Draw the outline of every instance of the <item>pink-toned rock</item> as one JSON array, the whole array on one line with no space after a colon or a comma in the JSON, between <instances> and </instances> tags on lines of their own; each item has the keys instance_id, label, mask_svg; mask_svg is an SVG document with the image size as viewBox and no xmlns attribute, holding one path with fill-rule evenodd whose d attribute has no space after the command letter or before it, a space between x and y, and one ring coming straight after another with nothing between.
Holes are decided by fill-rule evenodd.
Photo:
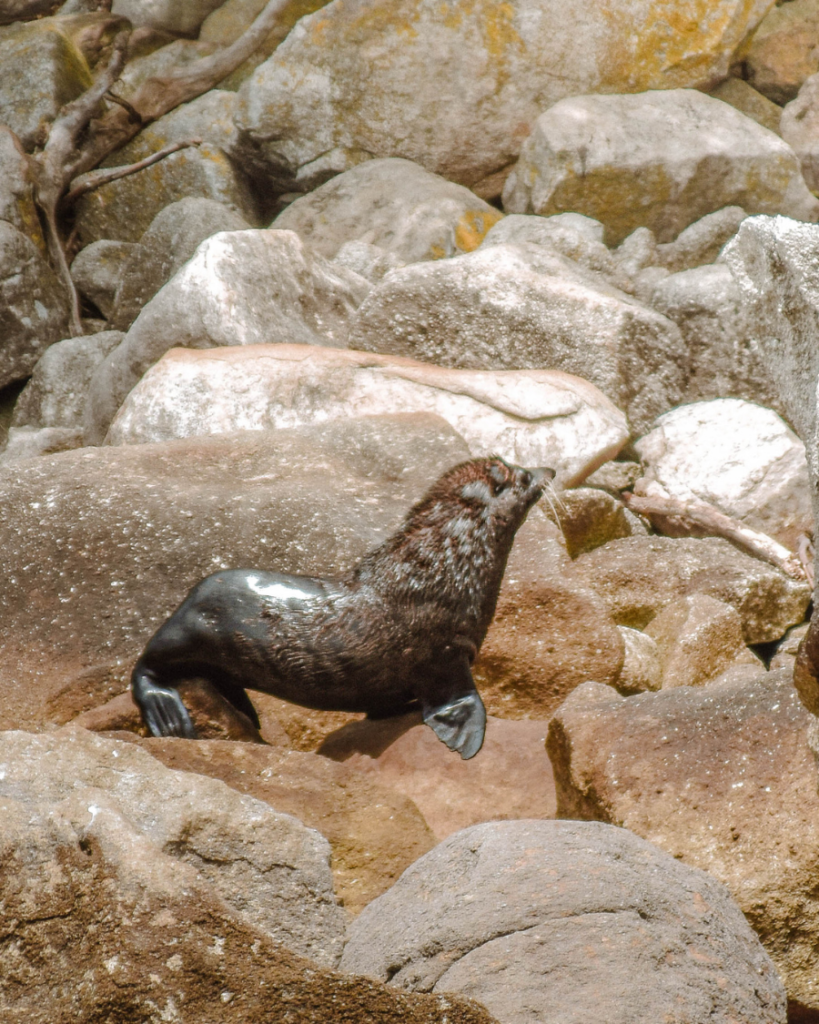
<instances>
[{"instance_id":1,"label":"pink-toned rock","mask_svg":"<svg viewBox=\"0 0 819 1024\"><path fill-rule=\"evenodd\" d=\"M551 767L545 751L545 739L548 723L544 721L505 721L489 716L484 746L475 758L465 762L451 755L421 721L419 713L392 719L351 723L326 738L317 752L348 766L409 797L419 809L439 840L469 825L492 820L524 818L552 818L555 812L555 798Z\"/></svg>"}]
</instances>

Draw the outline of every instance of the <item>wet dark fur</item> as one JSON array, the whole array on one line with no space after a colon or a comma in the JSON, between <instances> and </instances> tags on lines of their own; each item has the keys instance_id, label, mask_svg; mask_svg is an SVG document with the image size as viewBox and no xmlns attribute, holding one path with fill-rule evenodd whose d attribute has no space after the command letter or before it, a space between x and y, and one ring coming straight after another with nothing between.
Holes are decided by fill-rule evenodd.
<instances>
[{"instance_id":1,"label":"wet dark fur","mask_svg":"<svg viewBox=\"0 0 819 1024\"><path fill-rule=\"evenodd\" d=\"M549 470L525 470L492 458L472 460L450 469L409 512L398 532L368 554L343 578L336 580L250 570L221 571L200 582L148 643L132 674L132 692L153 735L197 735L173 683L185 678L206 677L236 707L258 724L258 718L244 688L259 690L313 709L367 712L372 717L394 716L420 704L426 721L446 744L466 757L474 756L482 743L485 715L469 669L490 625L515 533L553 475Z\"/></svg>"}]
</instances>

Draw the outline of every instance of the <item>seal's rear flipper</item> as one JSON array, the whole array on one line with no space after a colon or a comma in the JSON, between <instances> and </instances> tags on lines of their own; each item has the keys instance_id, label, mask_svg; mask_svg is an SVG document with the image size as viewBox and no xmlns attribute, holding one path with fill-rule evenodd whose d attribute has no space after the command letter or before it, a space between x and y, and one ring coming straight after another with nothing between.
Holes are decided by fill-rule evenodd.
<instances>
[{"instance_id":1,"label":"seal's rear flipper","mask_svg":"<svg viewBox=\"0 0 819 1024\"><path fill-rule=\"evenodd\" d=\"M134 670L131 683L132 695L140 710L144 721L153 736L160 737L174 736L192 739L197 739L197 731L176 688L160 686L155 675L152 671L138 665Z\"/></svg>"},{"instance_id":2,"label":"seal's rear flipper","mask_svg":"<svg viewBox=\"0 0 819 1024\"><path fill-rule=\"evenodd\" d=\"M476 690L435 708L425 704L423 708L424 721L448 748L459 753L463 759L470 759L478 753L483 744L486 724L486 713L480 697Z\"/></svg>"}]
</instances>

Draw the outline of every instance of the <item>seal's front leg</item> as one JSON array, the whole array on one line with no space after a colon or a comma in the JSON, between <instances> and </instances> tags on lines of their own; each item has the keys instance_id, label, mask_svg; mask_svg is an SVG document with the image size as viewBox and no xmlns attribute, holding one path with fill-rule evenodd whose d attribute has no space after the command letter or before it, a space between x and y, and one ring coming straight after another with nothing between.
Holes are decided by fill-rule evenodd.
<instances>
[{"instance_id":1,"label":"seal's front leg","mask_svg":"<svg viewBox=\"0 0 819 1024\"><path fill-rule=\"evenodd\" d=\"M160 737L173 736L192 739L196 739L198 735L187 709L183 703L179 693L174 687L161 685L157 675L140 660L132 672L131 689L134 700L139 708L144 721L153 736Z\"/></svg>"},{"instance_id":2,"label":"seal's front leg","mask_svg":"<svg viewBox=\"0 0 819 1024\"><path fill-rule=\"evenodd\" d=\"M470 665L471 658L466 651L458 651L450 662L436 670L434 684L421 694L423 720L449 749L459 753L463 759L470 759L478 753L483 744L486 725L486 711L473 682Z\"/></svg>"}]
</instances>

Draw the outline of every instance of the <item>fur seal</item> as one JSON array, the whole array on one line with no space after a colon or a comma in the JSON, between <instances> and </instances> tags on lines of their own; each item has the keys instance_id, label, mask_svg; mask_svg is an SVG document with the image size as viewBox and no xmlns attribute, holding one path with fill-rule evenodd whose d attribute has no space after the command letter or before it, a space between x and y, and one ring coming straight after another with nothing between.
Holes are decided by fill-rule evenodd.
<instances>
[{"instance_id":1,"label":"fur seal","mask_svg":"<svg viewBox=\"0 0 819 1024\"><path fill-rule=\"evenodd\" d=\"M470 669L491 622L514 536L554 475L553 469L524 469L494 456L461 463L444 474L409 512L399 530L340 579L317 578L251 569L221 570L198 583L147 644L132 673L132 694L152 735L196 738L196 731L174 683L201 676L258 726L260 720L244 688L261 691L309 708L367 713L371 717L391 717L420 706L424 720L443 742L467 760L482 747L487 717Z\"/></svg>"}]
</instances>

